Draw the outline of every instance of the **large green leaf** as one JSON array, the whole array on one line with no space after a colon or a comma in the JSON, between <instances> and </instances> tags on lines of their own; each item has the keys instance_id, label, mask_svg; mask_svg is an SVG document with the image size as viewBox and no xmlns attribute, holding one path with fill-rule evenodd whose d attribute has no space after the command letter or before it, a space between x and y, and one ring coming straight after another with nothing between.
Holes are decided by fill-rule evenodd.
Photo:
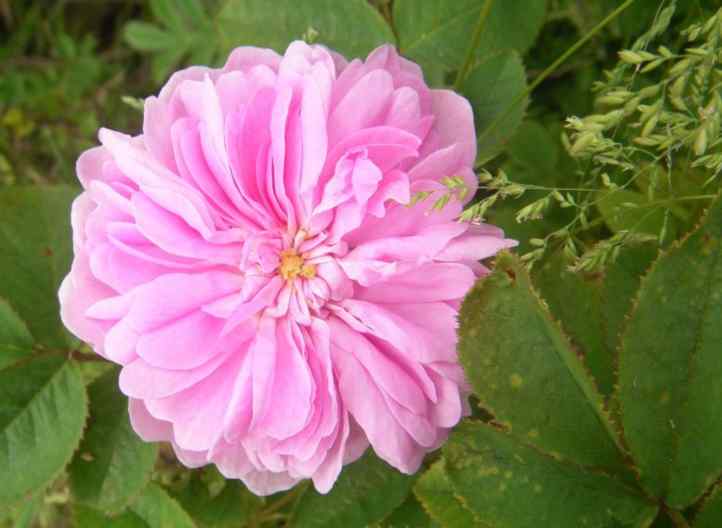
<instances>
[{"instance_id":1,"label":"large green leaf","mask_svg":"<svg viewBox=\"0 0 722 528\"><path fill-rule=\"evenodd\" d=\"M65 347L68 343L68 337L60 322L57 290L62 279L69 270L71 257L70 203L77 192L75 188L64 186L51 187L11 187L0 190L0 295L9 301L26 323L36 340L41 344L53 347Z\"/></svg>"},{"instance_id":2,"label":"large green leaf","mask_svg":"<svg viewBox=\"0 0 722 528\"><path fill-rule=\"evenodd\" d=\"M131 511L125 511L115 516L106 516L101 512L86 506L75 503L72 508L74 522L74 526L78 528L153 528L137 515Z\"/></svg>"},{"instance_id":3,"label":"large green leaf","mask_svg":"<svg viewBox=\"0 0 722 528\"><path fill-rule=\"evenodd\" d=\"M0 369L1 369L13 363L19 359L28 356L32 351L33 343L33 339L26 325L13 309L8 302L0 297Z\"/></svg>"},{"instance_id":4,"label":"large green leaf","mask_svg":"<svg viewBox=\"0 0 722 528\"><path fill-rule=\"evenodd\" d=\"M301 499L296 510L292 526L300 528L361 528L381 520L402 503L407 496L413 483L413 477L401 473L377 458L370 449L363 457L350 466L345 467L331 491L326 495L322 495L313 490L307 491Z\"/></svg>"},{"instance_id":5,"label":"large green leaf","mask_svg":"<svg viewBox=\"0 0 722 528\"><path fill-rule=\"evenodd\" d=\"M189 515L178 503L175 499L171 498L165 490L159 485L151 481L134 502L130 505L129 510L146 523L151 528L194 528L195 524Z\"/></svg>"},{"instance_id":6,"label":"large green leaf","mask_svg":"<svg viewBox=\"0 0 722 528\"><path fill-rule=\"evenodd\" d=\"M185 487L174 494L174 498L178 500L183 508L192 516L199 526L211 528L233 528L244 525L253 517L264 504L263 499L254 495L239 480L226 480L212 466L203 470L194 471ZM209 488L219 484L223 487L219 491L212 494ZM210 475L214 478L210 483L205 482L203 476Z\"/></svg>"},{"instance_id":7,"label":"large green leaf","mask_svg":"<svg viewBox=\"0 0 722 528\"><path fill-rule=\"evenodd\" d=\"M239 44L269 47L282 53L291 41L299 39L311 30L315 31L317 40L350 58L365 57L368 52L381 44L394 41L394 37L388 25L379 13L366 0L305 0L301 2L294 0L278 0L271 2L264 0L227 0L218 17L219 29L232 40L231 47Z\"/></svg>"},{"instance_id":8,"label":"large green leaf","mask_svg":"<svg viewBox=\"0 0 722 528\"><path fill-rule=\"evenodd\" d=\"M462 503L460 498L450 482L444 466L444 460L442 459L433 464L417 481L414 487L414 493L430 516L442 526L447 527L465 526L463 527L480 526L479 522L471 511Z\"/></svg>"},{"instance_id":9,"label":"large green leaf","mask_svg":"<svg viewBox=\"0 0 722 528\"><path fill-rule=\"evenodd\" d=\"M0 509L50 482L65 466L79 442L86 416L87 402L84 385L75 365L58 356L45 356L12 366L0 371L0 474L3 480L0 490Z\"/></svg>"},{"instance_id":10,"label":"large green leaf","mask_svg":"<svg viewBox=\"0 0 722 528\"><path fill-rule=\"evenodd\" d=\"M528 273L516 256L503 252L497 259L495 272L480 281L465 300L460 313L460 360L481 404L493 414L496 421L508 427L514 436L543 450L586 466L621 469L624 465L616 432L604 408L602 398L569 341L532 288Z\"/></svg>"},{"instance_id":11,"label":"large green leaf","mask_svg":"<svg viewBox=\"0 0 722 528\"><path fill-rule=\"evenodd\" d=\"M510 114L504 115L513 102L526 88L526 78L523 64L518 54L512 51L506 51L486 58L470 71L461 87L461 92L470 102L473 108L476 128L479 135L479 150L477 158L481 164L500 153L523 120L527 102L526 100L518 104Z\"/></svg>"},{"instance_id":12,"label":"large green leaf","mask_svg":"<svg viewBox=\"0 0 722 528\"><path fill-rule=\"evenodd\" d=\"M574 464L560 460L553 455L525 445L512 436L486 424L467 422L457 428L444 448L447 475L464 502L475 514L481 523L498 528L577 527L648 527L656 515L657 507L621 481L604 474L595 473Z\"/></svg>"},{"instance_id":13,"label":"large green leaf","mask_svg":"<svg viewBox=\"0 0 722 528\"><path fill-rule=\"evenodd\" d=\"M402 52L423 65L439 64L449 69L456 69L461 65L469 48L472 34L479 19L479 14L486 0L395 0L394 5L394 21ZM524 53L533 43L544 20L546 9L546 0L496 0L484 24L479 44L475 52L476 59L482 59L497 51L511 49Z\"/></svg>"},{"instance_id":14,"label":"large green leaf","mask_svg":"<svg viewBox=\"0 0 722 528\"><path fill-rule=\"evenodd\" d=\"M719 528L722 524L722 486L718 485L712 493L706 498L702 507L695 517L693 524L694 528Z\"/></svg>"},{"instance_id":15,"label":"large green leaf","mask_svg":"<svg viewBox=\"0 0 722 528\"><path fill-rule=\"evenodd\" d=\"M642 483L653 495L665 499L672 507L683 508L695 500L722 474L722 421L719 414L722 409L722 347L722 201L718 199L712 207L704 223L687 238L659 257L642 283L636 305L623 338L619 364L619 397L626 440L640 469Z\"/></svg>"},{"instance_id":16,"label":"large green leaf","mask_svg":"<svg viewBox=\"0 0 722 528\"><path fill-rule=\"evenodd\" d=\"M148 481L157 455L157 444L143 442L131 428L127 409L128 400L117 388L117 369L112 369L98 378L89 386L90 416L89 424L79 450L69 468L72 491L77 500L100 510L113 513L121 510L142 490Z\"/></svg>"},{"instance_id":17,"label":"large green leaf","mask_svg":"<svg viewBox=\"0 0 722 528\"><path fill-rule=\"evenodd\" d=\"M433 520L426 512L414 495L409 495L405 501L385 519L380 525L381 528L440 528L440 525Z\"/></svg>"}]
</instances>

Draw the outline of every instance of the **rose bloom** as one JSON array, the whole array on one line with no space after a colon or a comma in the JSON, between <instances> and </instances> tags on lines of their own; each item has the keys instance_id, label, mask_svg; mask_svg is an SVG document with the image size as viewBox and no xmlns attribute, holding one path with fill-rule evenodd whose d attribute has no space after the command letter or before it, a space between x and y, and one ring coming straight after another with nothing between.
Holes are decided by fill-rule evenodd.
<instances>
[{"instance_id":1,"label":"rose bloom","mask_svg":"<svg viewBox=\"0 0 722 528\"><path fill-rule=\"evenodd\" d=\"M355 460L371 445L378 456L404 473L416 472L426 452L437 448L466 411L464 376L455 352L459 303L478 277L489 272L479 261L515 244L496 227L457 221L463 202L453 198L439 211L432 204L450 191L441 181L446 177L463 177L472 197L478 181L472 169L477 148L472 112L467 100L450 91L428 89L419 67L383 45L365 59L349 61L323 47L293 42L282 57L270 50L247 47L235 49L222 69L192 67L174 74L158 95L145 100L143 134L133 137L102 128L98 136L102 145L84 152L76 164L84 191L72 205L75 261L59 292L64 323L100 355L122 366L119 387L128 397L132 426L145 441L170 441L180 461L193 468L214 462L225 477L242 479L253 492L268 495L310 477L321 494L329 491L344 465ZM431 194L425 200L411 201L421 191Z\"/></svg>"}]
</instances>

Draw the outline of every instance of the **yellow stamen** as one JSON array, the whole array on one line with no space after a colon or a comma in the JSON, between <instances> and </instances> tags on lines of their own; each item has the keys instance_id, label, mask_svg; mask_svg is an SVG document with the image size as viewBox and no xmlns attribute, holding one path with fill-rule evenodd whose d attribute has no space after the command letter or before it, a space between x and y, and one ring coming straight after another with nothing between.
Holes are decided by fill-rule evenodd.
<instances>
[{"instance_id":1,"label":"yellow stamen","mask_svg":"<svg viewBox=\"0 0 722 528\"><path fill-rule=\"evenodd\" d=\"M295 249L288 249L280 252L281 260L279 270L280 275L286 280L292 280L299 276L309 279L315 277L316 272L314 264L304 264L304 260L302 256L299 255Z\"/></svg>"}]
</instances>

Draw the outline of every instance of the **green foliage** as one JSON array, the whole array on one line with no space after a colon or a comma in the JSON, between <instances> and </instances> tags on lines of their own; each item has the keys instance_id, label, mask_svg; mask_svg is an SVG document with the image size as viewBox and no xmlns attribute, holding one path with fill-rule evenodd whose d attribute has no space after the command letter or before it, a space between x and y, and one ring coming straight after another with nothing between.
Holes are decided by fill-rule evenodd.
<instances>
[{"instance_id":1,"label":"green foliage","mask_svg":"<svg viewBox=\"0 0 722 528\"><path fill-rule=\"evenodd\" d=\"M72 187L60 186L43 188L35 187L13 187L0 190L0 295L9 301L25 322L38 343L50 347L62 348L68 344L68 337L60 321L57 293L60 282L69 268L71 256L69 207L77 191Z\"/></svg>"},{"instance_id":2,"label":"green foliage","mask_svg":"<svg viewBox=\"0 0 722 528\"><path fill-rule=\"evenodd\" d=\"M389 466L369 451L360 459L353 464L346 467L328 495L320 495L314 490L307 490L300 500L293 517L293 525L302 528L330 528L338 526L349 528L361 528L383 519L404 501L410 490L413 483L413 478L402 474Z\"/></svg>"},{"instance_id":3,"label":"green foliage","mask_svg":"<svg viewBox=\"0 0 722 528\"><path fill-rule=\"evenodd\" d=\"M85 421L87 409L87 397L75 364L60 357L50 357L44 356L0 370L0 472L5 478L0 491L0 508L4 508L22 498L25 494L38 490L53 480L67 463L78 444Z\"/></svg>"},{"instance_id":4,"label":"green foliage","mask_svg":"<svg viewBox=\"0 0 722 528\"><path fill-rule=\"evenodd\" d=\"M24 321L20 318L7 301L0 299L0 369L6 367L19 359L28 355L32 352L34 341Z\"/></svg>"},{"instance_id":5,"label":"green foliage","mask_svg":"<svg viewBox=\"0 0 722 528\"><path fill-rule=\"evenodd\" d=\"M69 469L71 489L77 501L90 505L99 510L112 513L122 510L144 487L149 479L157 454L157 445L143 442L131 428L127 410L128 405L127 398L116 388L118 369L111 369L91 383L88 388L90 407L89 423L82 442Z\"/></svg>"},{"instance_id":6,"label":"green foliage","mask_svg":"<svg viewBox=\"0 0 722 528\"><path fill-rule=\"evenodd\" d=\"M453 487L446 472L444 460L440 460L435 463L419 478L414 487L414 492L430 516L443 526L476 526L480 524L472 512L467 508Z\"/></svg>"},{"instance_id":7,"label":"green foliage","mask_svg":"<svg viewBox=\"0 0 722 528\"><path fill-rule=\"evenodd\" d=\"M659 257L643 281L623 337L619 361L619 397L626 440L639 466L641 482L654 496L663 497L669 505L680 509L694 503L722 472L722 454L717 447L722 440L722 422L718 416L722 403L722 365L719 356L722 339L722 262L720 258L722 243L722 203L718 200L699 229Z\"/></svg>"}]
</instances>

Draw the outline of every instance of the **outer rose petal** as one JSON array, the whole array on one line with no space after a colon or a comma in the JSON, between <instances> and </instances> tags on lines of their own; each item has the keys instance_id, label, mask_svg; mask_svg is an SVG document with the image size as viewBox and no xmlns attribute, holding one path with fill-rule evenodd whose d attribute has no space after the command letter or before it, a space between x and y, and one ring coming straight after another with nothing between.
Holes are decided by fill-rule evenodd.
<instances>
[{"instance_id":1,"label":"outer rose petal","mask_svg":"<svg viewBox=\"0 0 722 528\"><path fill-rule=\"evenodd\" d=\"M385 460L406 474L416 472L426 453L438 447L468 409L468 388L456 355L456 321L459 304L474 281L488 271L479 261L515 244L494 227L457 222L464 204L453 200L439 212L429 207L445 190L442 178L458 175L468 183L470 200L477 183L473 170L476 146L473 117L468 101L449 91L428 89L419 66L399 56L392 46L381 46L364 60L349 61L324 47L294 42L282 57L271 50L247 47L234 50L221 70L195 66L174 74L156 97L146 98L142 135L134 137L103 129L98 135L103 145L82 154L76 167L85 192L73 204L72 219L75 260L59 291L63 322L101 355L121 365L120 388L128 396L131 425L145 441L169 441L180 461L191 468L214 463L227 478L239 478L256 494L271 494L310 478L319 492L329 492L343 467L360 457L369 445ZM432 193L428 200L409 205L416 192Z\"/></svg>"}]
</instances>

